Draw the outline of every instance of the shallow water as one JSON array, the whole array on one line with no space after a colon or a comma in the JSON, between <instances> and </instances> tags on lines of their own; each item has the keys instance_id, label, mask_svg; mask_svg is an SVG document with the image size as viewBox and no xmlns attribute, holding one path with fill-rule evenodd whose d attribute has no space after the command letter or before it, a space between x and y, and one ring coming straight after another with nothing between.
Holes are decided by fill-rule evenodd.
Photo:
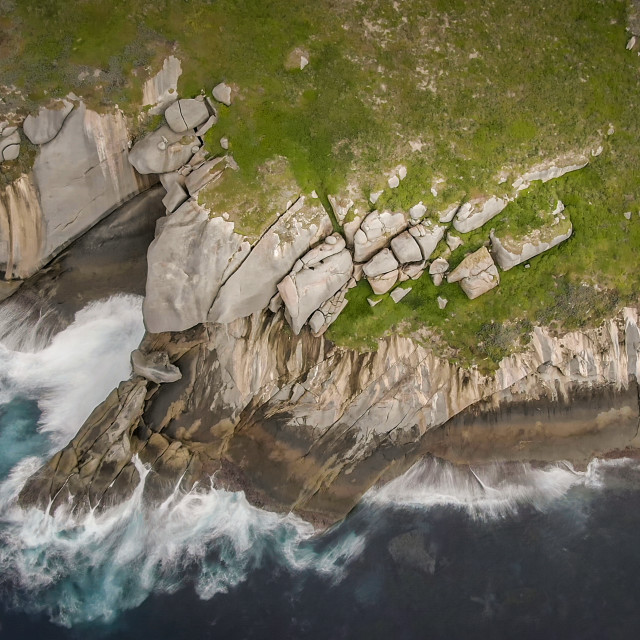
<instances>
[{"instance_id":1,"label":"shallow water","mask_svg":"<svg viewBox=\"0 0 640 640\"><path fill-rule=\"evenodd\" d=\"M93 407L120 381L129 376L129 354L143 335L139 297L117 297L82 310L74 323L53 338L0 318L0 520L0 638L267 638L635 638L640 627L640 544L640 467L635 461L593 462L585 473L563 464L537 468L521 464L461 468L436 460L425 460L388 486L370 492L346 521L317 537L303 521L251 508L242 495L203 486L187 495L176 493L157 509L147 510L141 504L142 484L127 502L105 513L77 520L59 510L54 516L15 507L15 497L28 476L52 452L73 436Z\"/></svg>"}]
</instances>

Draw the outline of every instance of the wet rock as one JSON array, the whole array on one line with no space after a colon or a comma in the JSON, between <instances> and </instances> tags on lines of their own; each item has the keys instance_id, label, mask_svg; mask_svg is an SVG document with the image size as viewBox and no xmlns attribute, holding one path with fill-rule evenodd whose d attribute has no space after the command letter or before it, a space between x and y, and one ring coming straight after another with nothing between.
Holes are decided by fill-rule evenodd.
<instances>
[{"instance_id":1,"label":"wet rock","mask_svg":"<svg viewBox=\"0 0 640 640\"><path fill-rule=\"evenodd\" d=\"M41 107L36 116L28 115L23 124L23 128L25 135L33 144L40 145L51 141L60 131L67 117L73 109L73 103L65 99L54 107Z\"/></svg>"},{"instance_id":2,"label":"wet rock","mask_svg":"<svg viewBox=\"0 0 640 640\"><path fill-rule=\"evenodd\" d=\"M134 374L141 376L152 382L159 384L164 383L171 383L181 379L182 375L178 367L174 365L170 364L167 352L158 352L144 353L137 348L131 355L131 363Z\"/></svg>"}]
</instances>

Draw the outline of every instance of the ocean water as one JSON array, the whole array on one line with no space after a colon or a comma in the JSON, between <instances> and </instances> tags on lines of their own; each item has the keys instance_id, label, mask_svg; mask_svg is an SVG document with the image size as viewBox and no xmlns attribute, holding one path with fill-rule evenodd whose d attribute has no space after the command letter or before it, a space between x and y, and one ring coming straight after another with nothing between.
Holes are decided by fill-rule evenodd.
<instances>
[{"instance_id":1,"label":"ocean water","mask_svg":"<svg viewBox=\"0 0 640 640\"><path fill-rule=\"evenodd\" d=\"M176 492L163 505L149 510L140 503L146 469L138 462L142 483L127 502L107 512L76 519L58 509L55 515L17 508L15 500L27 477L54 451L71 439L89 413L129 371L129 354L143 336L140 297L120 296L92 304L77 314L75 322L54 336L44 321L23 322L24 313L5 304L0 310L0 638L137 638L168 639L387 638L402 639L465 638L637 638L640 631L640 465L633 460L595 461L582 473L563 463L537 468L522 464L458 467L433 459L424 459L402 477L367 494L358 508L343 522L320 535L299 518L264 512L249 505L243 495L205 486L187 494Z\"/></svg>"}]
</instances>

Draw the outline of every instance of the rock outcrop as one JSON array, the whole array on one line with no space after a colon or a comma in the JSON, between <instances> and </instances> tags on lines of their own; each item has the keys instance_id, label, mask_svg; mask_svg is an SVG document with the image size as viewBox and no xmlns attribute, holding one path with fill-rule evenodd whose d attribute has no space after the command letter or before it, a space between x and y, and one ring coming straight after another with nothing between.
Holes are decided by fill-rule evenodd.
<instances>
[{"instance_id":1,"label":"rock outcrop","mask_svg":"<svg viewBox=\"0 0 640 640\"><path fill-rule=\"evenodd\" d=\"M208 317L209 322L229 323L236 319L246 317L267 308L271 299L277 293L277 285L292 269L297 259L313 246L332 232L332 224L328 215L321 205L306 200L304 195L284 213L277 220L262 236L255 245L246 259L220 289Z\"/></svg>"},{"instance_id":2,"label":"rock outcrop","mask_svg":"<svg viewBox=\"0 0 640 640\"><path fill-rule=\"evenodd\" d=\"M469 255L452 271L447 275L447 281L451 283L456 282L460 282L460 286L470 299L474 299L495 287L499 284L499 274L491 255L486 247L483 247Z\"/></svg>"},{"instance_id":3,"label":"rock outcrop","mask_svg":"<svg viewBox=\"0 0 640 640\"><path fill-rule=\"evenodd\" d=\"M188 162L201 145L193 130L177 133L168 126L164 125L146 136L135 144L129 154L129 161L140 174L159 174L175 171Z\"/></svg>"},{"instance_id":4,"label":"rock outcrop","mask_svg":"<svg viewBox=\"0 0 640 640\"><path fill-rule=\"evenodd\" d=\"M456 230L461 233L467 233L483 226L486 222L494 217L504 210L508 203L508 199L492 196L487 198L478 198L465 203L458 209L453 220L453 225Z\"/></svg>"},{"instance_id":5,"label":"rock outcrop","mask_svg":"<svg viewBox=\"0 0 640 640\"><path fill-rule=\"evenodd\" d=\"M325 238L324 242L307 253L295 264L291 272L277 286L286 310L285 316L296 336L312 314L333 297L351 278L353 271L353 261L350 253L346 248L344 239L338 233ZM322 318L317 315L312 328L317 334L326 323L326 316L321 310ZM331 314L335 314L335 307Z\"/></svg>"},{"instance_id":6,"label":"rock outcrop","mask_svg":"<svg viewBox=\"0 0 640 640\"><path fill-rule=\"evenodd\" d=\"M500 237L493 231L490 235L493 255L501 268L506 271L558 245L571 237L573 230L571 222L563 216L559 217L564 208L560 202L554 214L558 215L557 221L549 225L515 237L509 235Z\"/></svg>"},{"instance_id":7,"label":"rock outcrop","mask_svg":"<svg viewBox=\"0 0 640 640\"><path fill-rule=\"evenodd\" d=\"M51 107L41 107L36 116L28 115L23 124L23 129L26 136L33 144L40 145L44 144L53 140L60 131L67 117L73 109L73 103L66 99Z\"/></svg>"},{"instance_id":8,"label":"rock outcrop","mask_svg":"<svg viewBox=\"0 0 640 640\"><path fill-rule=\"evenodd\" d=\"M155 238L149 247L146 295L143 305L145 325L150 332L181 331L206 321L210 309L220 289L247 256L250 246L234 230L234 225L220 217L210 218L208 210L200 206L195 199L190 199L171 215L158 221Z\"/></svg>"},{"instance_id":9,"label":"rock outcrop","mask_svg":"<svg viewBox=\"0 0 640 640\"><path fill-rule=\"evenodd\" d=\"M177 86L178 80L182 72L181 63L179 59L172 55L164 60L163 65L159 72L144 83L142 104L147 107L151 106L150 113L154 115L164 112L167 107L178 99Z\"/></svg>"},{"instance_id":10,"label":"rock outcrop","mask_svg":"<svg viewBox=\"0 0 640 640\"><path fill-rule=\"evenodd\" d=\"M158 384L175 382L181 379L182 375L179 368L169 362L169 358L166 352L157 351L145 354L137 348L131 355L131 363L134 374L142 377L150 381Z\"/></svg>"}]
</instances>

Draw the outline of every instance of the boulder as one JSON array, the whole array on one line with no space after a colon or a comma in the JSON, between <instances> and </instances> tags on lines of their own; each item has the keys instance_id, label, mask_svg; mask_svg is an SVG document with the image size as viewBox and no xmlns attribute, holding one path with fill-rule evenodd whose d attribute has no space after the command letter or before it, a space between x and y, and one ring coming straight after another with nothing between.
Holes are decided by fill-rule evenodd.
<instances>
[{"instance_id":1,"label":"boulder","mask_svg":"<svg viewBox=\"0 0 640 640\"><path fill-rule=\"evenodd\" d=\"M447 282L460 282L461 287L466 294L470 299L474 299L495 287L499 284L499 275L490 253L486 247L483 247L468 256L447 276Z\"/></svg>"},{"instance_id":2,"label":"boulder","mask_svg":"<svg viewBox=\"0 0 640 640\"><path fill-rule=\"evenodd\" d=\"M562 176L570 172L578 170L585 167L588 163L588 157L578 154L569 154L569 155L539 164L533 167L527 172L514 181L513 188L519 191L528 188L533 181L540 181L545 182Z\"/></svg>"},{"instance_id":3,"label":"boulder","mask_svg":"<svg viewBox=\"0 0 640 640\"><path fill-rule=\"evenodd\" d=\"M393 254L389 249L384 249L377 254L364 266L363 271L366 276L373 290L377 294L382 294L387 292L397 283L399 275L398 263Z\"/></svg>"},{"instance_id":4,"label":"boulder","mask_svg":"<svg viewBox=\"0 0 640 640\"><path fill-rule=\"evenodd\" d=\"M346 196L335 196L329 195L328 199L338 222L342 225L349 211L354 205L354 201L350 198Z\"/></svg>"},{"instance_id":5,"label":"boulder","mask_svg":"<svg viewBox=\"0 0 640 640\"><path fill-rule=\"evenodd\" d=\"M458 210L453 221L454 228L461 233L467 233L481 227L488 221L500 213L508 205L508 200L503 198L493 197L479 198L470 201L462 205Z\"/></svg>"},{"instance_id":6,"label":"boulder","mask_svg":"<svg viewBox=\"0 0 640 640\"><path fill-rule=\"evenodd\" d=\"M450 251L454 251L465 243L463 241L459 236L456 236L448 232L446 238L446 243Z\"/></svg>"},{"instance_id":7,"label":"boulder","mask_svg":"<svg viewBox=\"0 0 640 640\"><path fill-rule=\"evenodd\" d=\"M415 240L420 248L423 260L428 260L444 235L446 227L439 225L432 225L429 221L412 226L408 231Z\"/></svg>"},{"instance_id":8,"label":"boulder","mask_svg":"<svg viewBox=\"0 0 640 640\"><path fill-rule=\"evenodd\" d=\"M168 213L172 213L182 204L187 200L189 196L187 192L178 182L174 182L169 188L165 196L162 201Z\"/></svg>"},{"instance_id":9,"label":"boulder","mask_svg":"<svg viewBox=\"0 0 640 640\"><path fill-rule=\"evenodd\" d=\"M419 245L413 235L406 231L391 239L391 248L395 256L400 264L404 264L422 261L423 255Z\"/></svg>"},{"instance_id":10,"label":"boulder","mask_svg":"<svg viewBox=\"0 0 640 640\"><path fill-rule=\"evenodd\" d=\"M342 242L332 245L325 242L308 253L314 254L310 259L306 260L307 256L303 256L301 260L304 266L298 270L294 270L278 284L278 290L284 303L286 310L285 316L293 331L297 335L311 315L348 283L353 271L353 263L351 253L345 248L344 241L341 237ZM335 247L342 247L337 252L333 251ZM320 318L316 318L316 324Z\"/></svg>"},{"instance_id":11,"label":"boulder","mask_svg":"<svg viewBox=\"0 0 640 640\"><path fill-rule=\"evenodd\" d=\"M231 105L232 96L231 87L223 82L215 86L212 91L212 94L215 100L227 106Z\"/></svg>"},{"instance_id":12,"label":"boulder","mask_svg":"<svg viewBox=\"0 0 640 640\"><path fill-rule=\"evenodd\" d=\"M175 171L188 161L194 153L194 148L199 150L201 143L192 131L185 133L176 133L168 126L164 125L155 131L149 134L135 144L129 154L129 161L139 173L144 174L165 173Z\"/></svg>"},{"instance_id":13,"label":"boulder","mask_svg":"<svg viewBox=\"0 0 640 640\"><path fill-rule=\"evenodd\" d=\"M26 137L34 144L41 145L51 141L60 131L67 117L73 109L73 103L65 99L53 107L41 107L36 116L28 115L23 124L23 129Z\"/></svg>"},{"instance_id":14,"label":"boulder","mask_svg":"<svg viewBox=\"0 0 640 640\"><path fill-rule=\"evenodd\" d=\"M202 101L194 99L180 99L169 106L164 113L167 123L172 130L176 133L184 133L192 129L196 129L200 125L206 122L210 117L206 104Z\"/></svg>"},{"instance_id":15,"label":"boulder","mask_svg":"<svg viewBox=\"0 0 640 640\"><path fill-rule=\"evenodd\" d=\"M404 288L398 287L391 292L390 296L395 303L397 303L405 297L413 289L410 287Z\"/></svg>"},{"instance_id":16,"label":"boulder","mask_svg":"<svg viewBox=\"0 0 640 640\"><path fill-rule=\"evenodd\" d=\"M558 245L569 238L573 230L571 222L562 214L565 205L559 200L555 210L551 215L553 220L548 225L514 237L509 235L497 236L493 230L490 235L493 253L500 267L506 271Z\"/></svg>"},{"instance_id":17,"label":"boulder","mask_svg":"<svg viewBox=\"0 0 640 640\"><path fill-rule=\"evenodd\" d=\"M390 238L396 235L402 231L407 227L407 222L403 213L392 213L387 211L381 212L374 211L365 217L359 229L354 236L354 258L355 262L365 262L371 258L377 252L388 244Z\"/></svg>"},{"instance_id":18,"label":"boulder","mask_svg":"<svg viewBox=\"0 0 640 640\"><path fill-rule=\"evenodd\" d=\"M131 355L131 363L134 374L139 375L150 381L158 384L174 382L181 379L182 375L178 367L170 363L167 352L153 352L146 354L136 348Z\"/></svg>"},{"instance_id":19,"label":"boulder","mask_svg":"<svg viewBox=\"0 0 640 640\"><path fill-rule=\"evenodd\" d=\"M208 312L219 290L247 256L250 248L243 238L234 232L234 225L220 217L210 218L208 210L200 206L194 199L190 199L171 215L158 221L155 238L148 249L148 270L146 292L143 307L145 326L149 332L182 331L206 321Z\"/></svg>"},{"instance_id":20,"label":"boulder","mask_svg":"<svg viewBox=\"0 0 640 640\"><path fill-rule=\"evenodd\" d=\"M449 206L442 212L440 213L438 218L440 223L449 223L453 220L457 213L460 208L460 203L454 203Z\"/></svg>"},{"instance_id":21,"label":"boulder","mask_svg":"<svg viewBox=\"0 0 640 640\"><path fill-rule=\"evenodd\" d=\"M321 204L309 203L303 197L293 205L266 231L253 248L250 254L240 267L221 288L212 307L208 317L209 322L227 323L265 309L277 291L277 285L292 269L299 257L307 253L312 246L332 232L332 222Z\"/></svg>"},{"instance_id":22,"label":"boulder","mask_svg":"<svg viewBox=\"0 0 640 640\"><path fill-rule=\"evenodd\" d=\"M448 300L447 299L440 296L437 297L437 302L439 309L443 310L447 305L448 304Z\"/></svg>"},{"instance_id":23,"label":"boulder","mask_svg":"<svg viewBox=\"0 0 640 640\"><path fill-rule=\"evenodd\" d=\"M14 160L19 156L20 146L21 140L19 132L13 126L8 128L5 128L0 136L0 162Z\"/></svg>"},{"instance_id":24,"label":"boulder","mask_svg":"<svg viewBox=\"0 0 640 640\"><path fill-rule=\"evenodd\" d=\"M446 273L449 267L449 263L445 258L439 257L432 262L429 268L429 273L430 275Z\"/></svg>"},{"instance_id":25,"label":"boulder","mask_svg":"<svg viewBox=\"0 0 640 640\"><path fill-rule=\"evenodd\" d=\"M427 210L423 204L421 200L417 205L412 206L409 211L410 218L413 220L418 221L423 218Z\"/></svg>"}]
</instances>

